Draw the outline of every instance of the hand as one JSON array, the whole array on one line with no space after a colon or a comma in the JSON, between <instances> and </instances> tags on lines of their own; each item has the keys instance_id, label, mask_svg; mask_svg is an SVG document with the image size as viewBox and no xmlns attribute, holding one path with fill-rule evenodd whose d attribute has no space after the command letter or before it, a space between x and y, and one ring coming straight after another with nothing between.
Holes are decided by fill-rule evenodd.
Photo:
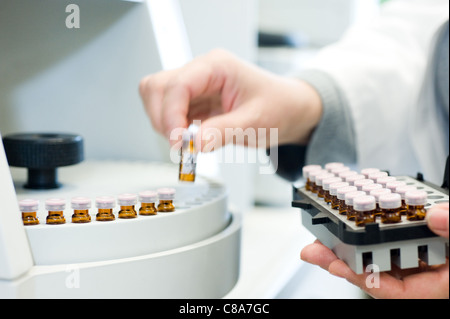
<instances>
[{"instance_id":1,"label":"hand","mask_svg":"<svg viewBox=\"0 0 450 319\"><path fill-rule=\"evenodd\" d=\"M183 67L150 75L141 80L139 89L146 110L155 129L169 139L172 131L177 128L186 128L194 120L202 120L200 139L204 148L207 143L211 148L233 142L226 138L225 128L256 129L265 127L267 138L271 128L278 128L278 143L306 143L312 131L320 120L322 109L320 98L314 89L303 81L276 76L241 60L229 53L221 50L217 50L195 59ZM216 145L211 147L211 140L207 135L209 127L221 133L222 140L213 141ZM251 141L245 141L244 145L257 146ZM258 146L268 147L271 139L266 138L267 144ZM179 136L177 140L170 140L172 146L179 141Z\"/></svg>"},{"instance_id":2,"label":"hand","mask_svg":"<svg viewBox=\"0 0 450 319\"><path fill-rule=\"evenodd\" d=\"M358 275L356 274L328 248L316 240L313 244L306 246L301 253L301 259L305 261L319 266L334 275L344 278L353 284L357 286L375 298L449 298L449 263L447 258L446 264L437 266L428 266L421 261L419 268L409 269L400 269L393 265L392 271L380 273L379 283L379 287L368 288L366 284L366 277L371 274L366 273ZM430 229L439 235L448 238L449 234L449 203L435 205L427 214L427 219Z\"/></svg>"}]
</instances>

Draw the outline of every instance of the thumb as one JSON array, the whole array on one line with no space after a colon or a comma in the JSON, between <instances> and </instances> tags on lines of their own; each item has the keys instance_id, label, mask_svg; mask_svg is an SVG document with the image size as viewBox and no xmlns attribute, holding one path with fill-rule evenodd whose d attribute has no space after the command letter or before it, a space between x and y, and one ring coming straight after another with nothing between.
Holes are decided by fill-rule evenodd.
<instances>
[{"instance_id":1,"label":"thumb","mask_svg":"<svg viewBox=\"0 0 450 319\"><path fill-rule=\"evenodd\" d=\"M443 204L438 204L429 209L427 213L426 218L429 227L433 232L442 237L449 238L449 203L441 203Z\"/></svg>"}]
</instances>

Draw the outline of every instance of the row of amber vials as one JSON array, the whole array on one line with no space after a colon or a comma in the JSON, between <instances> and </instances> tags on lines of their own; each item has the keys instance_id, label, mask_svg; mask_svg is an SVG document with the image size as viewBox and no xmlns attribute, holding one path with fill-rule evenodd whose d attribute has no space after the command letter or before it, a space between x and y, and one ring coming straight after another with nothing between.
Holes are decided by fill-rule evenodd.
<instances>
[{"instance_id":1,"label":"row of amber vials","mask_svg":"<svg viewBox=\"0 0 450 319\"><path fill-rule=\"evenodd\" d=\"M371 222L375 222L379 215L382 223L397 223L401 221L401 215L406 215L407 220L421 220L425 218L426 212L427 195L425 191L417 190L415 186L408 185L403 181L397 181L396 178L376 168L363 169L360 173L353 171L342 163L334 162L325 165L325 170L319 165L310 165L303 167L303 175L306 180L305 189L314 193L342 215L346 215L348 220L354 220L357 226L361 226Z\"/></svg>"},{"instance_id":2,"label":"row of amber vials","mask_svg":"<svg viewBox=\"0 0 450 319\"><path fill-rule=\"evenodd\" d=\"M159 212L171 212L175 211L175 207L173 203L175 192L174 188L162 188L157 191L144 191L139 193L139 199L141 203L139 214L144 216L155 215ZM46 219L46 224L63 224L67 222L64 216L64 211L66 203L64 199L53 198L45 201L45 207L48 212ZM91 199L84 197L74 197L71 201L71 206L74 211L72 218L72 223L88 223L92 220L89 211L91 204ZM112 221L116 219L113 210L116 206L116 198L109 196L101 196L96 198L95 202L98 210L96 217L96 221ZM117 217L123 219L136 218L138 214L135 209L138 196L135 194L126 194L118 195L117 202L120 207ZM22 218L24 225L36 225L40 223L37 214L39 203L36 199L25 199L18 202L22 214ZM156 202L159 197L158 207L156 207Z\"/></svg>"}]
</instances>

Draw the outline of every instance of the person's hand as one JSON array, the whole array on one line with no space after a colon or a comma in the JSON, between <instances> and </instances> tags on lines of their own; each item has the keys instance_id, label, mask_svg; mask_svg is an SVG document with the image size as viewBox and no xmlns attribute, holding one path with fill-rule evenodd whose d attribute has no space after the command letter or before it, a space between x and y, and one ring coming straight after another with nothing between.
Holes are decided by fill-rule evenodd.
<instances>
[{"instance_id":1,"label":"person's hand","mask_svg":"<svg viewBox=\"0 0 450 319\"><path fill-rule=\"evenodd\" d=\"M370 295L375 298L393 298L397 299L404 298L449 298L449 266L448 257L445 264L437 266L428 266L421 261L419 268L409 269L398 269L394 264L392 270L388 272L383 272L379 274L379 287L368 287L366 283L367 276L371 275L370 273L356 274L328 248L316 240L314 243L307 246L301 251L301 259L305 261L319 266L336 276L344 278L360 288ZM428 224L431 230L440 236L448 238L449 234L449 204L445 203L436 205L427 212L427 218Z\"/></svg>"},{"instance_id":2,"label":"person's hand","mask_svg":"<svg viewBox=\"0 0 450 319\"><path fill-rule=\"evenodd\" d=\"M188 127L193 120L201 120L201 135L198 140L204 146L208 145L209 149L221 146L233 141L227 139L226 128L237 128L245 130L252 127L258 134L258 128L265 128L267 144L270 143L269 133L271 128L278 128L278 143L306 143L312 131L320 120L322 109L320 98L314 89L303 81L276 76L241 60L226 51L216 50L197 58L181 68L150 75L141 80L139 90L146 110L155 129L169 139L174 129ZM208 128L214 128L215 132L220 132L222 140L208 134ZM243 145L267 147L272 145L250 145L256 141L246 140ZM170 140L172 145L177 144L179 137Z\"/></svg>"}]
</instances>

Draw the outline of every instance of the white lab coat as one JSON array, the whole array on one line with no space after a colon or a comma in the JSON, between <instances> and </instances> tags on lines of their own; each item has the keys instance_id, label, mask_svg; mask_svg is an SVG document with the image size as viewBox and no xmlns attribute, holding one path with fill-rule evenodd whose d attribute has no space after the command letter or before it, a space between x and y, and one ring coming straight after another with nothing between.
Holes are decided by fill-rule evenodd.
<instances>
[{"instance_id":1,"label":"white lab coat","mask_svg":"<svg viewBox=\"0 0 450 319\"><path fill-rule=\"evenodd\" d=\"M345 94L353 116L358 162L360 167L377 167L388 170L395 175L403 174L414 175L419 171L424 174L425 179L440 185L442 181L448 150L442 147L445 139L444 135L436 125L437 114L434 110L434 95L432 91L432 72L427 72L427 63L435 45L435 36L449 17L449 0L392 0L382 7L379 18L351 28L339 42L324 49L312 60L308 67L326 72L336 81Z\"/></svg>"}]
</instances>

